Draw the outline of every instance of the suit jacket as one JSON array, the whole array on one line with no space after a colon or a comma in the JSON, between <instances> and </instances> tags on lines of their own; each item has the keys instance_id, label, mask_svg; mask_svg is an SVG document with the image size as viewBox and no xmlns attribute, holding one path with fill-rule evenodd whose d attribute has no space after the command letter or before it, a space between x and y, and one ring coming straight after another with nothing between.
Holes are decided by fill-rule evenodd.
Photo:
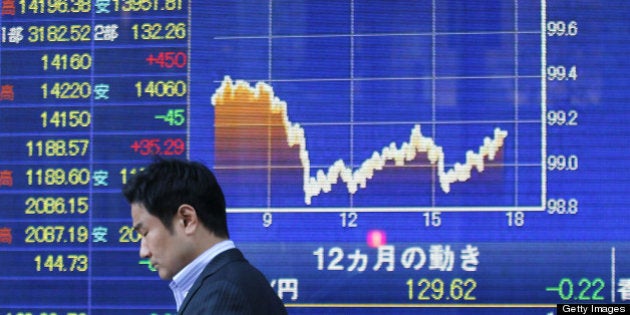
<instances>
[{"instance_id":1,"label":"suit jacket","mask_svg":"<svg viewBox=\"0 0 630 315\"><path fill-rule=\"evenodd\" d=\"M278 296L271 287L265 276L245 259L241 251L237 249L230 249L216 256L205 268L188 293L178 312L181 315L232 314L265 314L276 315L287 314L285 307Z\"/></svg>"}]
</instances>

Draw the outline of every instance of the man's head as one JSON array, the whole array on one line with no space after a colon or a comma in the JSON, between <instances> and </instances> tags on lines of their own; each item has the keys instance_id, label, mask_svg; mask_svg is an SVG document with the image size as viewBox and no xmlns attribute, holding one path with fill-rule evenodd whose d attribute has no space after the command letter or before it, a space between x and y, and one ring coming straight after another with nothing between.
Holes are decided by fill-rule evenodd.
<instances>
[{"instance_id":1,"label":"man's head","mask_svg":"<svg viewBox=\"0 0 630 315\"><path fill-rule=\"evenodd\" d=\"M170 279L185 266L211 245L219 240L229 238L227 225L224 195L213 173L202 164L191 161L158 159L129 180L123 187L123 193L130 205L134 228L143 236L140 252L141 257L149 258L159 272L161 278Z\"/></svg>"}]
</instances>

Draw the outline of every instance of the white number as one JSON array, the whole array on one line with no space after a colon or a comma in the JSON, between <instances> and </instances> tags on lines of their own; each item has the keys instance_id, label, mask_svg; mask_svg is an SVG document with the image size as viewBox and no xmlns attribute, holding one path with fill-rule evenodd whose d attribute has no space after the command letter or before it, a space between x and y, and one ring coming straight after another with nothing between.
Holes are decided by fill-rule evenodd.
<instances>
[{"instance_id":1,"label":"white number","mask_svg":"<svg viewBox=\"0 0 630 315\"><path fill-rule=\"evenodd\" d=\"M425 218L425 226L428 227L437 227L441 226L441 221L440 212L426 212L422 214Z\"/></svg>"},{"instance_id":2,"label":"white number","mask_svg":"<svg viewBox=\"0 0 630 315\"><path fill-rule=\"evenodd\" d=\"M525 221L525 216L524 212L520 211L515 211L517 212L507 212L506 215L508 218L508 226L512 227L513 226L520 227L524 225Z\"/></svg>"},{"instance_id":3,"label":"white number","mask_svg":"<svg viewBox=\"0 0 630 315\"><path fill-rule=\"evenodd\" d=\"M547 67L547 79L550 81L576 80L577 80L578 76L577 71L577 66L574 65L567 68L566 66L560 65L552 65Z\"/></svg>"},{"instance_id":4,"label":"white number","mask_svg":"<svg viewBox=\"0 0 630 315\"><path fill-rule=\"evenodd\" d=\"M339 264L344 257L344 251L339 247L334 247L329 249L328 256L332 258L328 265L327 270L344 270L344 265ZM324 248L320 247L312 253L317 257L317 270L324 270Z\"/></svg>"},{"instance_id":5,"label":"white number","mask_svg":"<svg viewBox=\"0 0 630 315\"><path fill-rule=\"evenodd\" d=\"M571 155L567 156L563 155L549 155L547 158L547 169L550 171L573 171L577 170L579 166L578 159L577 155Z\"/></svg>"},{"instance_id":6,"label":"white number","mask_svg":"<svg viewBox=\"0 0 630 315\"><path fill-rule=\"evenodd\" d=\"M573 198L568 199L560 198L552 198L547 200L547 212L550 214L564 214L573 215L578 213L579 209L579 204L577 199Z\"/></svg>"},{"instance_id":7,"label":"white number","mask_svg":"<svg viewBox=\"0 0 630 315\"><path fill-rule=\"evenodd\" d=\"M546 27L547 35L551 37L554 36L576 36L578 33L578 25L577 21L569 21L568 23L564 21L548 21Z\"/></svg>"},{"instance_id":8,"label":"white number","mask_svg":"<svg viewBox=\"0 0 630 315\"><path fill-rule=\"evenodd\" d=\"M359 227L358 226L357 220L359 215L355 212L344 212L340 213L342 227L353 228Z\"/></svg>"},{"instance_id":9,"label":"white number","mask_svg":"<svg viewBox=\"0 0 630 315\"><path fill-rule=\"evenodd\" d=\"M578 112L575 110L563 111L565 110L551 110L547 112L547 124L550 126L577 126L578 124L577 117L578 119Z\"/></svg>"},{"instance_id":10,"label":"white number","mask_svg":"<svg viewBox=\"0 0 630 315\"><path fill-rule=\"evenodd\" d=\"M266 228L271 226L273 222L273 218L272 213L268 212L264 212L262 217L263 221L263 226L266 227Z\"/></svg>"}]
</instances>

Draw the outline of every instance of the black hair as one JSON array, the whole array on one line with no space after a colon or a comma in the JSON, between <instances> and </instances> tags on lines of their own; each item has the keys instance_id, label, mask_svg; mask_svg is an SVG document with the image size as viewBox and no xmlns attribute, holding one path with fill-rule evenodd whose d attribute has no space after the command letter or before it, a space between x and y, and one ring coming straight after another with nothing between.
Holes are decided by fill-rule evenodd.
<instances>
[{"instance_id":1,"label":"black hair","mask_svg":"<svg viewBox=\"0 0 630 315\"><path fill-rule=\"evenodd\" d=\"M157 216L167 228L172 232L172 220L178 209L183 204L188 204L195 208L198 217L203 225L219 237L229 238L227 223L225 199L221 188L215 176L209 168L199 162L176 159L168 159L157 157L154 161L131 178L123 187L122 192L129 203L141 203L151 215Z\"/></svg>"}]
</instances>

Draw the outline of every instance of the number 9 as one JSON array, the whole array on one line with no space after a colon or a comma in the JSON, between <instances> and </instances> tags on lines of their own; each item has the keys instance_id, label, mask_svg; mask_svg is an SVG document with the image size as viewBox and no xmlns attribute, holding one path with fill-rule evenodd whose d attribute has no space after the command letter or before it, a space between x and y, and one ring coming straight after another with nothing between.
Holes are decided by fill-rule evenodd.
<instances>
[{"instance_id":1,"label":"number 9","mask_svg":"<svg viewBox=\"0 0 630 315\"><path fill-rule=\"evenodd\" d=\"M273 222L273 218L272 213L268 212L264 212L262 217L263 221L263 226L266 227L266 228L271 226Z\"/></svg>"}]
</instances>

